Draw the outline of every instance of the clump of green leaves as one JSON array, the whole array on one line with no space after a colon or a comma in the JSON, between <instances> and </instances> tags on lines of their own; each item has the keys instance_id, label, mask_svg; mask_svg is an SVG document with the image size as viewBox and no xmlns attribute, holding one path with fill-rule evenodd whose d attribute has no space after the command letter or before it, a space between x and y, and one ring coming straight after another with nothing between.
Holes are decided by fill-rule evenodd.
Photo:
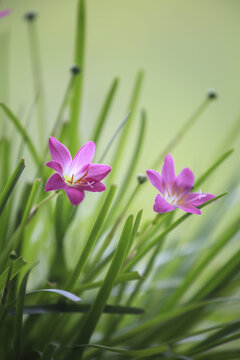
<instances>
[{"instance_id":1,"label":"clump of green leaves","mask_svg":"<svg viewBox=\"0 0 240 360\"><path fill-rule=\"evenodd\" d=\"M17 152L13 143L6 135L0 138L1 177L0 193L0 354L2 359L113 359L131 358L138 359L239 359L240 315L237 307L240 281L239 215L237 211L232 211L236 203L239 171L229 175L229 182L220 194L200 207L210 206L206 217L204 213L198 223L191 227L194 215L179 212L148 216L144 212L144 207L131 215L131 207L142 191L147 191L146 176L136 174L136 166L144 148L144 141L147 113L138 107L144 74L142 70L137 74L127 111L129 112L108 143L101 159L107 154L113 153L112 170L106 193L100 196L90 214L83 213L88 199L75 209L60 190L49 195L42 190L49 172L44 166L47 159L47 141L49 135L56 136L77 151L80 146L79 126L80 122L81 97L83 90L85 27L86 18L85 1L79 0L77 17L74 65L71 69L69 82L63 96L51 134L44 134L42 122L44 98L42 83L38 78L41 74L38 54L36 17L27 16L33 65L36 96L40 102L37 106L41 149L37 149L34 140L23 123L6 104L0 103L1 115L5 117L6 127L11 122L22 140L21 149L32 155L28 164L21 158L15 168L9 156ZM153 166L159 167L167 151L173 151L202 114L210 105L215 97L211 93L182 125L180 130L159 153ZM110 109L113 105L119 82L116 77L111 85L93 129L92 138L97 144L103 139ZM208 179L216 179L216 171L231 155L228 138L221 146L222 151L197 180L196 187L200 186ZM117 173L121 164L134 120L139 122L139 130L134 139L135 145L132 154L128 155L128 163L122 182L118 182ZM29 167L33 179L29 184L24 177L25 166ZM62 122L66 111L69 115L69 122ZM239 129L239 125L234 124L234 139ZM67 251L66 246L67 241L74 245Z\"/></svg>"}]
</instances>

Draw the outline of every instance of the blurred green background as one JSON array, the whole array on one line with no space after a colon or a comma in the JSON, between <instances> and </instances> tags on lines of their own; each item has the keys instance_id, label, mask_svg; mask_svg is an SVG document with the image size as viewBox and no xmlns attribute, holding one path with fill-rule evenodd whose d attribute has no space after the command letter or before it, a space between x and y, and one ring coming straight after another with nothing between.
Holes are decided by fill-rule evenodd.
<instances>
[{"instance_id":1,"label":"blurred green background","mask_svg":"<svg viewBox=\"0 0 240 360\"><path fill-rule=\"evenodd\" d=\"M133 146L139 126L140 111L143 107L147 113L147 130L144 147L138 167L138 171L143 172L149 167L185 121L205 98L208 88L215 88L220 97L211 104L201 118L186 135L184 139L172 153L175 159L177 171L186 166L191 168L198 177L220 154L219 146L230 126L240 114L239 98L240 90L239 58L240 54L240 27L239 22L240 2L236 0L214 0L210 1L170 0L114 0L86 0L87 21L84 78L84 89L80 128L82 140L87 142L107 92L114 77L120 77L120 83L114 103L109 115L104 137L102 137L97 152L96 161L104 149L112 134L127 112L129 100L136 74L139 69L145 69L144 84L139 107L126 152L126 160ZM0 96L20 118L25 122L34 100L27 26L22 16L29 10L36 10L38 14L37 24L40 47L46 105L46 118L45 131L46 141L54 121L69 78L69 68L73 61L77 1L51 0L1 1L1 9L12 8L12 15L0 20L0 40L2 45L0 51ZM215 174L208 184L201 190L215 193L226 190L225 182L231 177L232 170L239 166L239 140L235 145L236 151L227 162ZM155 190L148 185L136 202L136 208L141 207L144 201L145 212L151 213ZM27 160L27 170L24 176L34 177L34 170L30 156L24 153ZM29 132L35 136L37 143L37 128L34 116L29 127ZM16 150L20 139L10 125L7 130L9 135L16 138ZM123 162L119 177L119 181L123 175L125 167ZM105 162L111 163L111 155Z\"/></svg>"}]
</instances>

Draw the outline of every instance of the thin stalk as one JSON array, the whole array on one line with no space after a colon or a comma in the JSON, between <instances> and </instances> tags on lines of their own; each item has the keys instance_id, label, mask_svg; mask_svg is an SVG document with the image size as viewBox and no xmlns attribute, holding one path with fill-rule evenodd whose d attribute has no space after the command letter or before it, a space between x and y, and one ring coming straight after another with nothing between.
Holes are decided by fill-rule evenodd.
<instances>
[{"instance_id":1,"label":"thin stalk","mask_svg":"<svg viewBox=\"0 0 240 360\"><path fill-rule=\"evenodd\" d=\"M95 124L91 138L95 143L96 145L101 134L104 126L107 119L108 114L114 98L119 82L119 78L115 78L112 83L101 110L98 118Z\"/></svg>"},{"instance_id":2,"label":"thin stalk","mask_svg":"<svg viewBox=\"0 0 240 360\"><path fill-rule=\"evenodd\" d=\"M144 110L142 112L141 118L141 122L136 144L134 151L124 178L116 199L113 205L112 212L112 217L114 217L114 215L117 209L119 209L120 205L124 198L124 195L126 195L126 191L128 188L131 181L138 162L142 147L145 133L146 123L146 114Z\"/></svg>"},{"instance_id":3,"label":"thin stalk","mask_svg":"<svg viewBox=\"0 0 240 360\"><path fill-rule=\"evenodd\" d=\"M130 115L130 113L129 111L119 126L114 133L107 145L102 155L99 160L99 163L102 163L108 151L116 137L127 121Z\"/></svg>"},{"instance_id":4,"label":"thin stalk","mask_svg":"<svg viewBox=\"0 0 240 360\"><path fill-rule=\"evenodd\" d=\"M80 68L81 72L74 83L71 101L70 104L70 113L69 136L69 142L70 148L73 153L76 153L79 147L79 137L78 132L79 126L79 122L81 107L82 96L83 74L85 70L84 67L85 38L86 19L85 8L85 0L78 0L77 19L75 41L75 46L74 63Z\"/></svg>"},{"instance_id":5,"label":"thin stalk","mask_svg":"<svg viewBox=\"0 0 240 360\"><path fill-rule=\"evenodd\" d=\"M25 160L22 158L19 162L16 168L8 181L0 195L0 215L1 215L10 196L14 189L17 182L25 167Z\"/></svg>"},{"instance_id":6,"label":"thin stalk","mask_svg":"<svg viewBox=\"0 0 240 360\"><path fill-rule=\"evenodd\" d=\"M183 125L178 132L170 141L164 149L160 154L152 166L154 168L158 168L159 166L163 161L166 155L175 148L175 147L182 139L189 130L206 110L211 102L212 102L210 97L208 96L198 107L194 112L187 120Z\"/></svg>"},{"instance_id":7,"label":"thin stalk","mask_svg":"<svg viewBox=\"0 0 240 360\"><path fill-rule=\"evenodd\" d=\"M126 147L126 142L128 137L130 133L131 127L133 120L137 107L139 100L143 82L144 74L142 70L138 72L135 83L128 109L131 113L130 116L119 141L119 143L115 153L113 161L114 167L110 173L110 177L108 181L110 182L113 178L119 166L124 150Z\"/></svg>"},{"instance_id":8,"label":"thin stalk","mask_svg":"<svg viewBox=\"0 0 240 360\"><path fill-rule=\"evenodd\" d=\"M40 208L46 204L50 200L56 196L59 192L60 191L55 191L51 193L40 202L32 207L29 214L27 222L29 223L36 214Z\"/></svg>"},{"instance_id":9,"label":"thin stalk","mask_svg":"<svg viewBox=\"0 0 240 360\"><path fill-rule=\"evenodd\" d=\"M0 106L9 119L14 125L22 136L26 143L33 158L33 159L38 167L39 166L41 165L41 161L33 144L30 137L24 128L21 124L19 120L13 113L5 104L1 103L0 102Z\"/></svg>"},{"instance_id":10,"label":"thin stalk","mask_svg":"<svg viewBox=\"0 0 240 360\"><path fill-rule=\"evenodd\" d=\"M35 94L37 97L37 106L38 128L39 140L41 145L45 144L44 143L44 134L43 130L45 129L45 121L46 117L45 112L44 90L43 83L42 69L41 62L39 41L37 28L36 21L36 14L28 23L28 33L30 53L32 70L32 74L34 86ZM29 19L26 15L26 19L30 20Z\"/></svg>"}]
</instances>

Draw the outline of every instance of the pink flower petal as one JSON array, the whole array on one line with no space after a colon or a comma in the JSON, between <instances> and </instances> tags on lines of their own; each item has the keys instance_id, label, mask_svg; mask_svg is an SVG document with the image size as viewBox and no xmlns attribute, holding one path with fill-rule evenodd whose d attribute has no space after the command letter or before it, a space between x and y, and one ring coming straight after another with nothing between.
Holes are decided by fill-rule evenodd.
<instances>
[{"instance_id":1,"label":"pink flower petal","mask_svg":"<svg viewBox=\"0 0 240 360\"><path fill-rule=\"evenodd\" d=\"M153 206L153 209L155 212L162 213L168 212L174 210L175 208L171 205L164 199L162 198L160 194L158 194L155 199L155 202Z\"/></svg>"},{"instance_id":2,"label":"pink flower petal","mask_svg":"<svg viewBox=\"0 0 240 360\"><path fill-rule=\"evenodd\" d=\"M74 174L76 173L86 165L91 163L94 156L95 150L95 145L93 141L88 141L84 146L83 145L77 153L72 161L69 171L73 173Z\"/></svg>"},{"instance_id":3,"label":"pink flower petal","mask_svg":"<svg viewBox=\"0 0 240 360\"><path fill-rule=\"evenodd\" d=\"M2 18L10 14L11 10L10 9L6 9L1 11L0 12L0 18Z\"/></svg>"},{"instance_id":4,"label":"pink flower petal","mask_svg":"<svg viewBox=\"0 0 240 360\"><path fill-rule=\"evenodd\" d=\"M165 159L164 162L162 169L162 174L163 180L164 180L166 184L173 184L175 180L176 177L175 172L174 165L174 161L171 155L169 154L168 154Z\"/></svg>"},{"instance_id":5,"label":"pink flower petal","mask_svg":"<svg viewBox=\"0 0 240 360\"><path fill-rule=\"evenodd\" d=\"M45 186L45 191L50 191L57 190L65 188L66 185L62 178L58 173L54 173L48 180Z\"/></svg>"},{"instance_id":6,"label":"pink flower petal","mask_svg":"<svg viewBox=\"0 0 240 360\"><path fill-rule=\"evenodd\" d=\"M49 149L53 160L57 162L62 166L63 172L67 172L66 171L70 165L72 160L71 155L68 149L54 137L49 137Z\"/></svg>"},{"instance_id":7,"label":"pink flower petal","mask_svg":"<svg viewBox=\"0 0 240 360\"><path fill-rule=\"evenodd\" d=\"M86 179L87 182L89 177L90 178L97 181L100 181L106 177L111 170L112 169L111 167L107 165L97 164L90 164L90 166L89 168L85 179Z\"/></svg>"},{"instance_id":8,"label":"pink flower petal","mask_svg":"<svg viewBox=\"0 0 240 360\"><path fill-rule=\"evenodd\" d=\"M201 215L201 210L193 206L186 204L182 205L178 207L180 208L186 212L198 215Z\"/></svg>"},{"instance_id":9,"label":"pink flower petal","mask_svg":"<svg viewBox=\"0 0 240 360\"><path fill-rule=\"evenodd\" d=\"M57 162L53 160L48 162L47 161L46 166L47 166L51 168L56 171L62 175L63 174L63 170L61 165Z\"/></svg>"},{"instance_id":10,"label":"pink flower petal","mask_svg":"<svg viewBox=\"0 0 240 360\"><path fill-rule=\"evenodd\" d=\"M87 184L85 185L80 185L78 188L78 189L86 191L95 192L101 192L106 190L106 188L104 184L100 182L96 182L91 184L91 183L90 181L88 186Z\"/></svg>"},{"instance_id":11,"label":"pink flower petal","mask_svg":"<svg viewBox=\"0 0 240 360\"><path fill-rule=\"evenodd\" d=\"M183 168L176 178L174 184L174 188L175 192L177 192L181 193L182 196L184 196L189 193L192 189L194 184L194 175L192 171L188 168Z\"/></svg>"},{"instance_id":12,"label":"pink flower petal","mask_svg":"<svg viewBox=\"0 0 240 360\"><path fill-rule=\"evenodd\" d=\"M214 198L215 196L216 195L205 193L190 193L184 200L184 207L185 205L185 204L193 206L198 206Z\"/></svg>"},{"instance_id":13,"label":"pink flower petal","mask_svg":"<svg viewBox=\"0 0 240 360\"><path fill-rule=\"evenodd\" d=\"M163 194L164 194L165 191L164 190L165 186L164 181L161 175L157 171L150 169L149 168L146 172L148 178L152 185Z\"/></svg>"},{"instance_id":14,"label":"pink flower petal","mask_svg":"<svg viewBox=\"0 0 240 360\"><path fill-rule=\"evenodd\" d=\"M75 206L82 202L85 196L85 195L84 191L76 189L76 188L68 186L66 186L65 189L65 191L71 203Z\"/></svg>"}]
</instances>

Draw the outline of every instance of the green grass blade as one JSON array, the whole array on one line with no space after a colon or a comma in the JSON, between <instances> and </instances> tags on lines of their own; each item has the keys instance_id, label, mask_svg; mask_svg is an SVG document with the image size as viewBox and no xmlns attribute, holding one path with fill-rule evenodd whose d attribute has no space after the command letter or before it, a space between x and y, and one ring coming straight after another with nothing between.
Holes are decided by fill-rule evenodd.
<instances>
[{"instance_id":1,"label":"green grass blade","mask_svg":"<svg viewBox=\"0 0 240 360\"><path fill-rule=\"evenodd\" d=\"M103 153L98 162L101 163L102 163L105 157L111 146L118 134L124 126L127 121L128 120L130 116L130 112L128 112L126 116L125 116L123 120L114 133L107 145Z\"/></svg>"},{"instance_id":2,"label":"green grass blade","mask_svg":"<svg viewBox=\"0 0 240 360\"><path fill-rule=\"evenodd\" d=\"M157 236L148 243L143 247L142 247L133 259L129 262L125 268L125 272L132 268L133 265L135 264L144 256L155 246L161 241L163 240L166 235L178 226L189 217L193 214L187 213L182 216L166 228L161 234ZM219 199L227 194L228 193L223 193L211 200L206 202L197 208L202 208Z\"/></svg>"},{"instance_id":3,"label":"green grass blade","mask_svg":"<svg viewBox=\"0 0 240 360\"><path fill-rule=\"evenodd\" d=\"M110 352L122 355L122 356L131 357L136 357L139 359L144 359L148 357L153 357L151 356L160 354L159 355L167 351L169 346L165 345L161 345L157 347L152 347L151 349L131 350L127 350L116 348L95 344L82 344L84 345L79 345L73 348L75 348L75 349L83 347L84 348L93 348Z\"/></svg>"},{"instance_id":4,"label":"green grass blade","mask_svg":"<svg viewBox=\"0 0 240 360\"><path fill-rule=\"evenodd\" d=\"M129 118L125 126L120 139L119 144L116 150L113 162L114 166L110 174L111 180L118 168L123 152L126 147L126 142L130 132L131 127L136 110L138 103L142 87L144 75L144 73L142 70L138 72L135 83L132 95L128 109L131 113Z\"/></svg>"},{"instance_id":5,"label":"green grass blade","mask_svg":"<svg viewBox=\"0 0 240 360\"><path fill-rule=\"evenodd\" d=\"M76 79L73 87L72 96L70 104L70 113L69 136L69 142L70 148L73 153L76 153L79 147L79 140L78 133L79 121L81 105L82 93L83 73L85 72L84 65L85 36L85 24L86 20L85 11L85 0L78 0L77 19L76 31L75 46L74 62L80 69L80 73Z\"/></svg>"},{"instance_id":6,"label":"green grass blade","mask_svg":"<svg viewBox=\"0 0 240 360\"><path fill-rule=\"evenodd\" d=\"M203 298L208 298L214 296L214 294L218 292L228 284L231 279L239 273L240 269L239 270L240 260L240 251L239 249L228 261L228 262L223 265L209 280L205 282L204 286L192 297L191 301L196 301Z\"/></svg>"},{"instance_id":7,"label":"green grass blade","mask_svg":"<svg viewBox=\"0 0 240 360\"><path fill-rule=\"evenodd\" d=\"M116 191L116 187L115 185L111 185L111 186L108 193L104 203L100 211L91 231L81 254L79 260L67 285L67 288L71 290L74 286L80 274L83 270L87 262L89 256L94 246L101 229L104 221L111 205L114 195Z\"/></svg>"},{"instance_id":8,"label":"green grass blade","mask_svg":"<svg viewBox=\"0 0 240 360\"><path fill-rule=\"evenodd\" d=\"M22 172L25 167L25 160L22 158L19 162L16 168L8 181L0 195L0 215L1 215L10 196L13 191L16 184Z\"/></svg>"},{"instance_id":9,"label":"green grass blade","mask_svg":"<svg viewBox=\"0 0 240 360\"><path fill-rule=\"evenodd\" d=\"M76 304L60 303L55 304L42 304L25 306L23 310L24 314L30 314L34 315L50 313L88 313L93 305L89 304ZM105 306L102 312L108 314L122 314L137 315L145 313L143 310L138 308L132 307L123 306L109 305L105 305ZM10 313L14 313L13 309Z\"/></svg>"},{"instance_id":10,"label":"green grass blade","mask_svg":"<svg viewBox=\"0 0 240 360\"><path fill-rule=\"evenodd\" d=\"M30 212L33 205L34 199L39 188L40 183L40 179L35 179L26 205L22 219L20 225L13 234L9 240L6 246L0 255L0 264L4 261L14 246L15 248L19 247L23 246L22 241L25 227L27 224Z\"/></svg>"},{"instance_id":11,"label":"green grass blade","mask_svg":"<svg viewBox=\"0 0 240 360\"><path fill-rule=\"evenodd\" d=\"M116 209L119 209L119 207L125 195L134 174L141 152L145 133L146 123L146 115L145 111L142 111L141 122L140 128L135 148L127 170L121 186L118 192L118 195L113 206L112 212L115 213Z\"/></svg>"},{"instance_id":12,"label":"green grass blade","mask_svg":"<svg viewBox=\"0 0 240 360\"><path fill-rule=\"evenodd\" d=\"M33 143L28 134L21 124L19 120L13 113L5 104L1 103L0 102L0 106L9 119L14 125L25 141L33 158L37 166L41 166L41 161L33 144Z\"/></svg>"},{"instance_id":13,"label":"green grass blade","mask_svg":"<svg viewBox=\"0 0 240 360\"><path fill-rule=\"evenodd\" d=\"M9 176L10 170L10 156L11 146L10 142L8 138L3 137L0 141L0 150L1 164L0 183L0 189L2 190L5 185L7 182Z\"/></svg>"},{"instance_id":14,"label":"green grass blade","mask_svg":"<svg viewBox=\"0 0 240 360\"><path fill-rule=\"evenodd\" d=\"M195 123L205 111L211 102L211 100L208 96L199 106L196 110L183 125L178 132L170 141L158 157L156 161L153 164L153 168L157 168L163 161L166 155L174 149L176 145L180 142L187 132Z\"/></svg>"},{"instance_id":15,"label":"green grass blade","mask_svg":"<svg viewBox=\"0 0 240 360\"><path fill-rule=\"evenodd\" d=\"M56 344L49 343L51 344L47 344L44 349L42 357L42 360L53 360L53 356L57 346Z\"/></svg>"},{"instance_id":16,"label":"green grass blade","mask_svg":"<svg viewBox=\"0 0 240 360\"><path fill-rule=\"evenodd\" d=\"M13 265L10 280L12 280L22 269L27 263L25 259L21 256L13 262ZM3 289L7 279L7 276L9 268L8 266L0 276L0 293Z\"/></svg>"},{"instance_id":17,"label":"green grass blade","mask_svg":"<svg viewBox=\"0 0 240 360\"><path fill-rule=\"evenodd\" d=\"M132 232L131 236L126 253L126 257L128 255L132 247L138 231L140 224L143 212L143 210L140 210L137 215L134 223Z\"/></svg>"},{"instance_id":18,"label":"green grass blade","mask_svg":"<svg viewBox=\"0 0 240 360\"><path fill-rule=\"evenodd\" d=\"M105 277L103 284L100 289L90 310L85 320L81 331L77 341L86 344L88 343L97 324L100 318L107 301L110 295L112 289L120 272L123 263L130 238L132 230L133 222L133 216L129 216L125 223L120 239L111 264ZM76 358L80 359L82 355L78 356L76 353Z\"/></svg>"},{"instance_id":19,"label":"green grass blade","mask_svg":"<svg viewBox=\"0 0 240 360\"><path fill-rule=\"evenodd\" d=\"M28 30L29 44L31 60L32 74L33 81L35 93L37 100L36 104L37 106L38 133L41 146L44 142L44 132L46 121L45 106L45 102L43 80L41 60L39 39L37 26L36 21L36 15L33 21L29 21L27 17L25 17L28 23Z\"/></svg>"},{"instance_id":20,"label":"green grass blade","mask_svg":"<svg viewBox=\"0 0 240 360\"><path fill-rule=\"evenodd\" d=\"M228 298L224 299L214 299L203 301L196 303L190 303L177 308L175 308L169 311L163 312L156 316L141 323L136 325L136 327L130 330L128 329L121 335L111 340L109 344L114 345L124 343L134 338L139 340L141 334L146 337L147 332L150 331L151 340L152 338L153 340L154 334L158 334L161 330L165 332L169 329L166 326L166 322L169 325L170 320L174 328L174 324L179 324L180 320L188 316L188 314L198 314L200 310L207 306L219 303L220 302L226 302L232 299ZM234 301L238 301L237 299L233 299ZM238 320L238 324L240 323ZM183 333L181 330L181 334Z\"/></svg>"},{"instance_id":21,"label":"green grass blade","mask_svg":"<svg viewBox=\"0 0 240 360\"><path fill-rule=\"evenodd\" d=\"M138 280L142 279L142 276L136 271L133 272L120 274L116 281L116 284L119 283L136 280ZM103 280L95 282L87 283L80 285L76 291L77 292L81 292L86 290L90 290L102 286L103 282Z\"/></svg>"},{"instance_id":22,"label":"green grass blade","mask_svg":"<svg viewBox=\"0 0 240 360\"><path fill-rule=\"evenodd\" d=\"M194 185L194 189L198 188L212 173L215 170L231 155L234 151L234 149L232 149L228 151L221 156L219 158L202 176L198 179Z\"/></svg>"},{"instance_id":23,"label":"green grass blade","mask_svg":"<svg viewBox=\"0 0 240 360\"><path fill-rule=\"evenodd\" d=\"M112 83L101 110L98 118L95 124L91 138L95 143L96 145L102 132L104 126L111 106L119 83L119 79L115 78Z\"/></svg>"},{"instance_id":24,"label":"green grass blade","mask_svg":"<svg viewBox=\"0 0 240 360\"><path fill-rule=\"evenodd\" d=\"M240 219L238 218L237 220L233 221L223 233L221 237L216 242L213 246L199 262L191 270L185 277L183 283L178 287L176 291L173 295L167 302L167 308L174 306L181 298L185 293L194 281L195 282L202 272L207 266L228 243L232 238L236 234L240 227ZM166 309L166 306L163 308Z\"/></svg>"},{"instance_id":25,"label":"green grass blade","mask_svg":"<svg viewBox=\"0 0 240 360\"><path fill-rule=\"evenodd\" d=\"M198 360L238 360L239 358L240 348L237 348L233 350L223 350L211 352L203 355L199 355L195 356L195 359Z\"/></svg>"},{"instance_id":26,"label":"green grass blade","mask_svg":"<svg viewBox=\"0 0 240 360\"><path fill-rule=\"evenodd\" d=\"M21 356L21 352L22 332L22 322L24 305L26 289L28 278L32 268L30 268L26 273L23 278L20 286L16 305L16 311L14 327L13 340L13 349L16 359L19 359Z\"/></svg>"}]
</instances>

